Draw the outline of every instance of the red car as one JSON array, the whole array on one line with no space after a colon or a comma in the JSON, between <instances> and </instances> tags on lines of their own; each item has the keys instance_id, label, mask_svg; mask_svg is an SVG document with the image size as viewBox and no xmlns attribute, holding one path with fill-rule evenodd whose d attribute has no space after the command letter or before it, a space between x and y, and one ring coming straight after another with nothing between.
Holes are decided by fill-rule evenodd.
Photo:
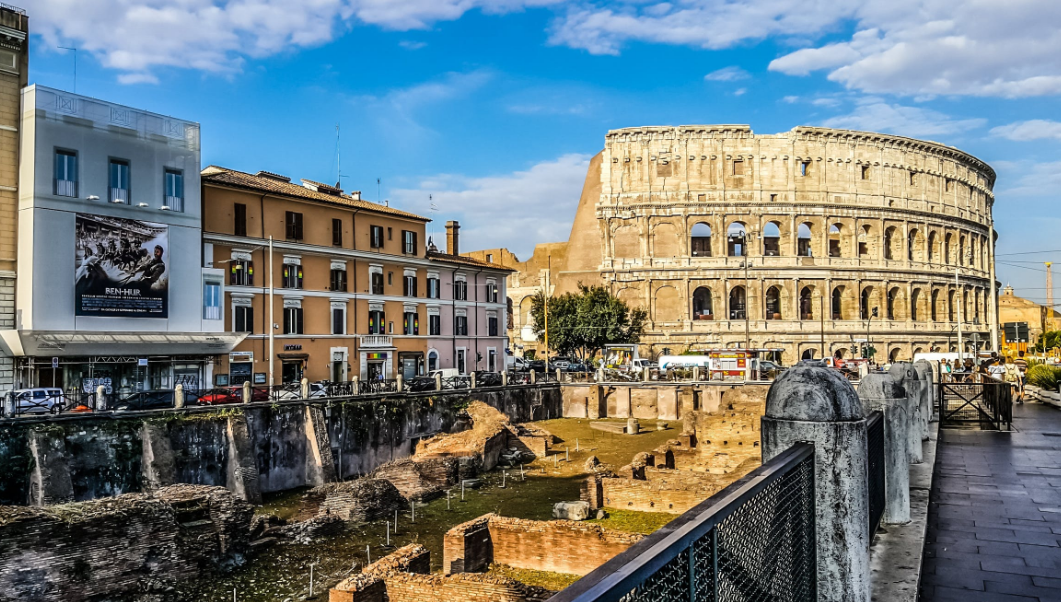
<instances>
[{"instance_id":1,"label":"red car","mask_svg":"<svg viewBox=\"0 0 1061 602\"><path fill-rule=\"evenodd\" d=\"M219 388L210 390L198 397L197 401L199 405L216 405L236 403L241 403L242 390L235 388L228 389L226 388Z\"/></svg>"}]
</instances>

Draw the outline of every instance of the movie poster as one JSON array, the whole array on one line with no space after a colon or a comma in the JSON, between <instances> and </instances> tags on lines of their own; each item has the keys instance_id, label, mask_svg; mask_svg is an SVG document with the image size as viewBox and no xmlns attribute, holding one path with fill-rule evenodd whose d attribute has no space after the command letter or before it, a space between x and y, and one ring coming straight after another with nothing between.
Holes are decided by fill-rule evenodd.
<instances>
[{"instance_id":1,"label":"movie poster","mask_svg":"<svg viewBox=\"0 0 1061 602\"><path fill-rule=\"evenodd\" d=\"M166 225L136 220L94 215L78 214L76 218L75 289L75 316L168 318L168 229Z\"/></svg>"}]
</instances>

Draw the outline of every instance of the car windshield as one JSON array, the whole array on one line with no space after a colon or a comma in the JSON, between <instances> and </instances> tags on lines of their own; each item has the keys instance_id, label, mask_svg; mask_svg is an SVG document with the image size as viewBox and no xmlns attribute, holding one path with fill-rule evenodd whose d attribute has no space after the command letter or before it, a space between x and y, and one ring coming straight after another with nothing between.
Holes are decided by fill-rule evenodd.
<instances>
[{"instance_id":1,"label":"car windshield","mask_svg":"<svg viewBox=\"0 0 1061 602\"><path fill-rule=\"evenodd\" d=\"M35 391L33 391L33 397L36 398L44 398L46 395L45 391L39 390Z\"/></svg>"}]
</instances>

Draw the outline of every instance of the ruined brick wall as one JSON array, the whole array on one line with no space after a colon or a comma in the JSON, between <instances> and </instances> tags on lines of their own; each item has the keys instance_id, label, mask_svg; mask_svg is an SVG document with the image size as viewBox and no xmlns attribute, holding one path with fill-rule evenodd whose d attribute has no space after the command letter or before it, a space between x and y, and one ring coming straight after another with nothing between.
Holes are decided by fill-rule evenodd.
<instances>
[{"instance_id":1,"label":"ruined brick wall","mask_svg":"<svg viewBox=\"0 0 1061 602\"><path fill-rule=\"evenodd\" d=\"M537 521L493 516L488 523L493 552L493 562L519 568L579 575L585 575L616 555L624 551L644 536L607 530L598 525L571 521Z\"/></svg>"},{"instance_id":2,"label":"ruined brick wall","mask_svg":"<svg viewBox=\"0 0 1061 602\"><path fill-rule=\"evenodd\" d=\"M137 592L149 580L177 580L197 576L201 570L236 561L247 549L252 508L220 487L181 485L161 489L155 497L144 494L127 494L117 497L43 508L0 506L0 599L82 601L112 598Z\"/></svg>"},{"instance_id":3,"label":"ruined brick wall","mask_svg":"<svg viewBox=\"0 0 1061 602\"><path fill-rule=\"evenodd\" d=\"M469 572L475 572L485 569L493 560L493 551L489 528L489 521L495 515L489 514L456 526L447 531L444 537L444 556L443 569L446 574L453 574Z\"/></svg>"},{"instance_id":4,"label":"ruined brick wall","mask_svg":"<svg viewBox=\"0 0 1061 602\"><path fill-rule=\"evenodd\" d=\"M372 478L389 480L406 499L428 500L438 496L445 489L459 482L460 474L459 462L457 458L407 458L382 465L371 474Z\"/></svg>"},{"instance_id":5,"label":"ruined brick wall","mask_svg":"<svg viewBox=\"0 0 1061 602\"><path fill-rule=\"evenodd\" d=\"M388 600L387 593L386 578L393 573L403 573L428 574L430 570L430 555L428 550L419 544L408 544L364 568L361 573L343 580L330 591L329 598L330 602L384 602Z\"/></svg>"},{"instance_id":6,"label":"ruined brick wall","mask_svg":"<svg viewBox=\"0 0 1061 602\"><path fill-rule=\"evenodd\" d=\"M737 477L731 478L703 473L697 473L660 469L646 468L646 480L626 478L600 478L600 498L598 507L647 512L658 512L680 514L685 512L722 489Z\"/></svg>"},{"instance_id":7,"label":"ruined brick wall","mask_svg":"<svg viewBox=\"0 0 1061 602\"><path fill-rule=\"evenodd\" d=\"M406 509L407 503L396 487L387 480L367 477L353 481L329 484L314 488L304 495L296 520L301 521L324 515L334 515L346 521L365 522L388 516L395 510Z\"/></svg>"}]
</instances>

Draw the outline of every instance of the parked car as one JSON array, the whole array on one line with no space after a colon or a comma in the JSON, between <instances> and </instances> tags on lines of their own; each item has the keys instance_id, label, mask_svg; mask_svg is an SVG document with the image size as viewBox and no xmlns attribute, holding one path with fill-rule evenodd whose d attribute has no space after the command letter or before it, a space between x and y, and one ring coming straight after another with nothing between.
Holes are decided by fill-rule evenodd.
<instances>
[{"instance_id":1,"label":"parked car","mask_svg":"<svg viewBox=\"0 0 1061 602\"><path fill-rule=\"evenodd\" d=\"M235 403L240 403L242 400L242 387L232 387L230 388L219 388L209 390L198 396L197 401L198 405L217 405Z\"/></svg>"},{"instance_id":2,"label":"parked car","mask_svg":"<svg viewBox=\"0 0 1061 602\"><path fill-rule=\"evenodd\" d=\"M527 360L526 365L526 370L529 371L533 370L540 373L545 370L545 365L544 361L540 360Z\"/></svg>"},{"instance_id":3,"label":"parked car","mask_svg":"<svg viewBox=\"0 0 1061 602\"><path fill-rule=\"evenodd\" d=\"M418 376L404 382L408 391L413 392L420 392L436 390L436 379L432 376Z\"/></svg>"},{"instance_id":4,"label":"parked car","mask_svg":"<svg viewBox=\"0 0 1061 602\"><path fill-rule=\"evenodd\" d=\"M14 390L9 393L15 401L15 414L31 414L58 413L65 408L67 400L61 389L55 388L32 388Z\"/></svg>"},{"instance_id":5,"label":"parked car","mask_svg":"<svg viewBox=\"0 0 1061 602\"><path fill-rule=\"evenodd\" d=\"M134 392L122 397L114 409L117 411L133 411L174 408L174 391L171 389L157 389L144 391ZM191 401L186 396L186 402Z\"/></svg>"},{"instance_id":6,"label":"parked car","mask_svg":"<svg viewBox=\"0 0 1061 602\"><path fill-rule=\"evenodd\" d=\"M585 364L577 361L574 361L569 363L563 370L567 372L586 372L591 370L591 368Z\"/></svg>"},{"instance_id":7,"label":"parked car","mask_svg":"<svg viewBox=\"0 0 1061 602\"><path fill-rule=\"evenodd\" d=\"M502 380L500 373L487 371L475 371L476 381L476 386L480 387L501 386Z\"/></svg>"}]
</instances>

